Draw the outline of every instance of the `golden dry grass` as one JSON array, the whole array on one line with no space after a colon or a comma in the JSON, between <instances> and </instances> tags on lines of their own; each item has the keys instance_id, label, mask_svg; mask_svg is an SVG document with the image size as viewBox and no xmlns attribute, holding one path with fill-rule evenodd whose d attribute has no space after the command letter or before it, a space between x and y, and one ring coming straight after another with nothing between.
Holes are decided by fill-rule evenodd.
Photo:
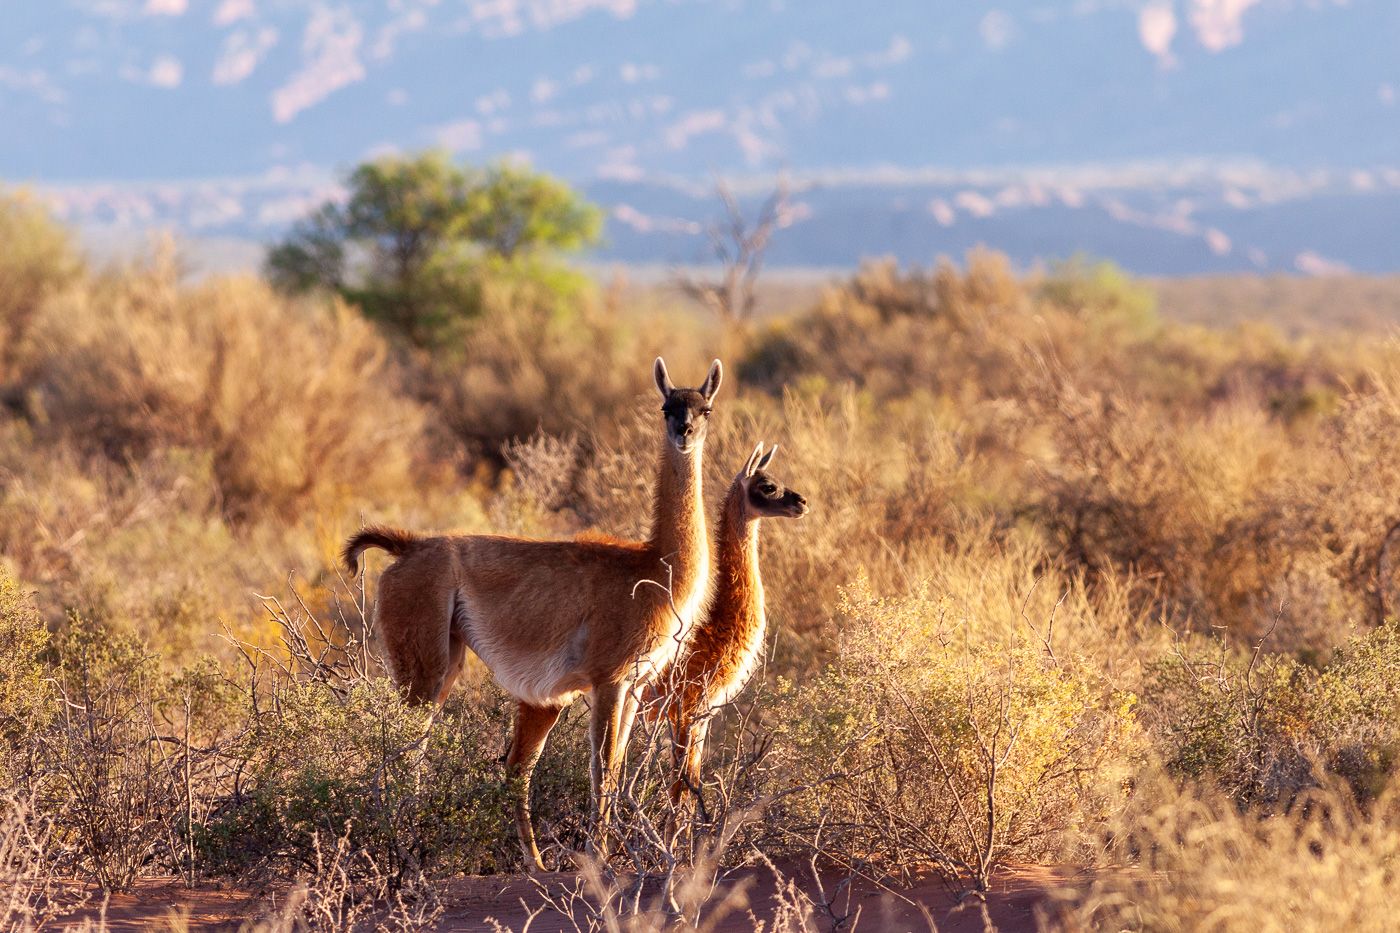
<instances>
[{"instance_id":1,"label":"golden dry grass","mask_svg":"<svg viewBox=\"0 0 1400 933\"><path fill-rule=\"evenodd\" d=\"M59 232L28 206L4 204L0 226L0 570L36 596L0 595L0 670L57 684L75 632L149 659L151 682L111 715L113 743L146 735L134 709L178 732L187 720L174 698L202 683L211 701L191 727L258 774L240 800L361 801L387 773L360 738L413 725L382 684L298 687L276 709L309 750L300 772L266 764L294 760L249 708L221 692L245 663L218 631L276 647L279 627L253 593L293 593L344 642L358 633L333 556L362 520L438 530L638 534L645 528L656 439L655 403L646 382L651 354L664 351L674 373L699 372L716 346L736 346L707 449L707 490L718 495L759 439L782 446L773 470L814 505L809 519L765 526L762 563L774 640L759 682L720 724L716 773L742 775L753 794L785 793L805 781L825 790L781 797L787 836L749 827L735 844L768 852L813 843L815 827L888 881L922 858L966 878L1011 857L1066 858L1113 869L1058 899L1052 922L1076 929L1359 929L1393 891L1392 773L1400 744L1400 650L1393 646L1400 530L1400 343L1362 332L1284 333L1262 322L1208 328L1157 317L1151 291L1105 267L1070 266L1024 280L988 251L925 271L875 264L741 341L707 331L690 309L621 307L617 289L560 307L517 283L500 283L465 343L431 358L395 344L346 305L290 301L250 278L185 284L169 251L125 269L82 270ZM307 850L302 812L235 809L212 763L198 809L206 830L262 842L222 850L202 836L202 870L291 875L273 851ZM490 800L504 728L497 696L477 669L454 720L462 734L432 740L459 763L430 778ZM417 813L454 831L431 839L433 864L507 869L513 857L459 795L422 799L409 777L396 775ZM541 811L563 836L577 832L577 734L547 763ZM0 736L39 762L68 734L1 689ZM183 871L178 818L163 814L165 839L134 855L139 865ZM987 797L996 811L962 835L948 829L959 807ZM33 650L36 617L57 635L56 648ZM348 808L361 832L385 813Z\"/></svg>"}]
</instances>

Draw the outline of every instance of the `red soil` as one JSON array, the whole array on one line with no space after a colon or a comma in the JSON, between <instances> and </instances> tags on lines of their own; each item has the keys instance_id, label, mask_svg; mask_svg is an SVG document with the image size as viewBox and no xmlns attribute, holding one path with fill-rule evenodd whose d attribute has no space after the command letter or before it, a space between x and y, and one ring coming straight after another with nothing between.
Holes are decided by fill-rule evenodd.
<instances>
[{"instance_id":1,"label":"red soil","mask_svg":"<svg viewBox=\"0 0 1400 933\"><path fill-rule=\"evenodd\" d=\"M250 892L202 886L190 890L173 878L140 881L131 893L111 897L104 910L109 930L123 933L163 926L168 917L180 916L189 930L230 930L267 909L267 901ZM929 926L914 903L926 909L941 933L981 933L985 928L980 903L972 896L959 901L953 890L931 875L901 893L903 900L866 883L851 886L849 905L844 897L834 906L837 915L860 909L858 930L879 931L929 930ZM522 930L532 910L544 902L536 886L522 876L452 878L440 884L439 891L446 909L436 928L443 931L495 931L491 919L512 930ZM999 874L985 900L991 927L1003 933L1029 933L1036 930L1035 909L1050 889L1075 882L1080 877L1074 869L1029 865L1012 867ZM765 868L743 868L725 875L711 904L729 899L730 911L716 926L717 933L746 933L754 928L752 917L768 920L777 908L777 889L772 872ZM567 919L546 909L530 925L531 933L549 933L575 929ZM557 873L543 876L544 883L556 891L574 886L573 874ZM68 924L102 916L100 896L89 907L65 919ZM817 929L829 929L831 920L818 917ZM800 880L806 874L794 866L789 876ZM810 894L816 894L809 880L798 885Z\"/></svg>"}]
</instances>

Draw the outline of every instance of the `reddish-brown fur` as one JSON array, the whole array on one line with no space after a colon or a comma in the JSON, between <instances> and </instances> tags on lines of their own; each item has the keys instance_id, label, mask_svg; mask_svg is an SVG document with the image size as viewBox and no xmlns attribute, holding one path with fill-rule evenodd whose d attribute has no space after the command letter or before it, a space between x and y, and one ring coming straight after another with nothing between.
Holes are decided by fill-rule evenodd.
<instances>
[{"instance_id":1,"label":"reddish-brown fur","mask_svg":"<svg viewBox=\"0 0 1400 933\"><path fill-rule=\"evenodd\" d=\"M711 715L742 689L754 669L764 643L766 625L763 589L759 565L758 528L762 517L799 517L807 511L805 498L780 486L763 472L777 447L762 455L761 443L731 484L721 510L716 538L716 570L709 611L697 626L684 652L667 672L648 687L649 694L665 712L672 730L674 758L679 775L672 787L673 801L691 793L698 797L701 785L701 766Z\"/></svg>"},{"instance_id":2,"label":"reddish-brown fur","mask_svg":"<svg viewBox=\"0 0 1400 933\"><path fill-rule=\"evenodd\" d=\"M668 417L655 486L652 532L641 542L588 534L571 541L542 541L494 535L419 537L385 528L366 529L347 543L347 565L367 546L384 547L399 558L381 577L375 613L391 673L413 702L444 702L460 672L467 648L473 650L520 705L507 765L516 782L515 804L517 827L528 867L541 868L528 808L529 776L558 713L581 693L590 693L594 818L598 831L606 827L619 759L636 707L633 685L647 682L675 656L708 595L710 555L703 508L701 474L705 421L721 376L718 360L701 390L675 389L658 359L655 372Z\"/></svg>"}]
</instances>

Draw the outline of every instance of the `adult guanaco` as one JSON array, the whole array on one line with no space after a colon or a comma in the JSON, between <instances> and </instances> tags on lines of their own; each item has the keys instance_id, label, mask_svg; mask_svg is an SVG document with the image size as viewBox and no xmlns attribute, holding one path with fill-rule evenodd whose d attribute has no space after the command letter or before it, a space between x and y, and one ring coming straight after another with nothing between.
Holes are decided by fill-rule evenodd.
<instances>
[{"instance_id":1,"label":"adult guanaco","mask_svg":"<svg viewBox=\"0 0 1400 933\"><path fill-rule=\"evenodd\" d=\"M702 493L702 463L707 424L723 373L716 359L702 385L694 389L674 387L662 358L655 359L654 379L662 400L665 431L654 488L652 530L645 542L590 535L561 542L492 535L424 537L385 527L368 527L348 539L343 560L353 575L364 548L379 547L398 558L381 576L375 614L390 672L412 701L444 703L461 669L469 647L518 703L513 739L506 760L519 839L528 870L543 869L530 816L529 782L548 735L564 709L581 694L589 694L593 826L595 837L604 846L620 760L637 706L637 690L672 661L708 600L711 564Z\"/></svg>"},{"instance_id":2,"label":"adult guanaco","mask_svg":"<svg viewBox=\"0 0 1400 933\"><path fill-rule=\"evenodd\" d=\"M678 776L671 788L672 801L679 802L688 795L700 798L702 760L712 715L741 691L753 673L765 643L766 618L758 548L759 521L766 517L801 518L808 510L807 500L765 473L777 449L776 445L765 453L760 442L732 482L721 509L716 538L716 569L710 607L695 627L686 648L666 672L646 687L649 716L664 712L671 729L673 754Z\"/></svg>"}]
</instances>

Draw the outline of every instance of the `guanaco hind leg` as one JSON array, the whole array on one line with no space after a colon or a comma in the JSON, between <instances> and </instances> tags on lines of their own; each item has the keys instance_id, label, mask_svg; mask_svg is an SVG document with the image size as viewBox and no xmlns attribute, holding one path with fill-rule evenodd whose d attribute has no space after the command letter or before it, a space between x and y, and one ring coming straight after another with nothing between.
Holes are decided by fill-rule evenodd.
<instances>
[{"instance_id":1,"label":"guanaco hind leg","mask_svg":"<svg viewBox=\"0 0 1400 933\"><path fill-rule=\"evenodd\" d=\"M531 775L539 759L547 737L563 711L561 707L543 707L520 703L518 707L513 740L506 762L508 779L512 782L516 826L527 870L534 872L543 871L544 867L537 845L532 824L529 799Z\"/></svg>"},{"instance_id":2,"label":"guanaco hind leg","mask_svg":"<svg viewBox=\"0 0 1400 933\"><path fill-rule=\"evenodd\" d=\"M463 669L467 644L464 639L453 633L450 637L447 669L442 678L441 685L437 693L435 702L440 707L446 702L449 695Z\"/></svg>"}]
</instances>

